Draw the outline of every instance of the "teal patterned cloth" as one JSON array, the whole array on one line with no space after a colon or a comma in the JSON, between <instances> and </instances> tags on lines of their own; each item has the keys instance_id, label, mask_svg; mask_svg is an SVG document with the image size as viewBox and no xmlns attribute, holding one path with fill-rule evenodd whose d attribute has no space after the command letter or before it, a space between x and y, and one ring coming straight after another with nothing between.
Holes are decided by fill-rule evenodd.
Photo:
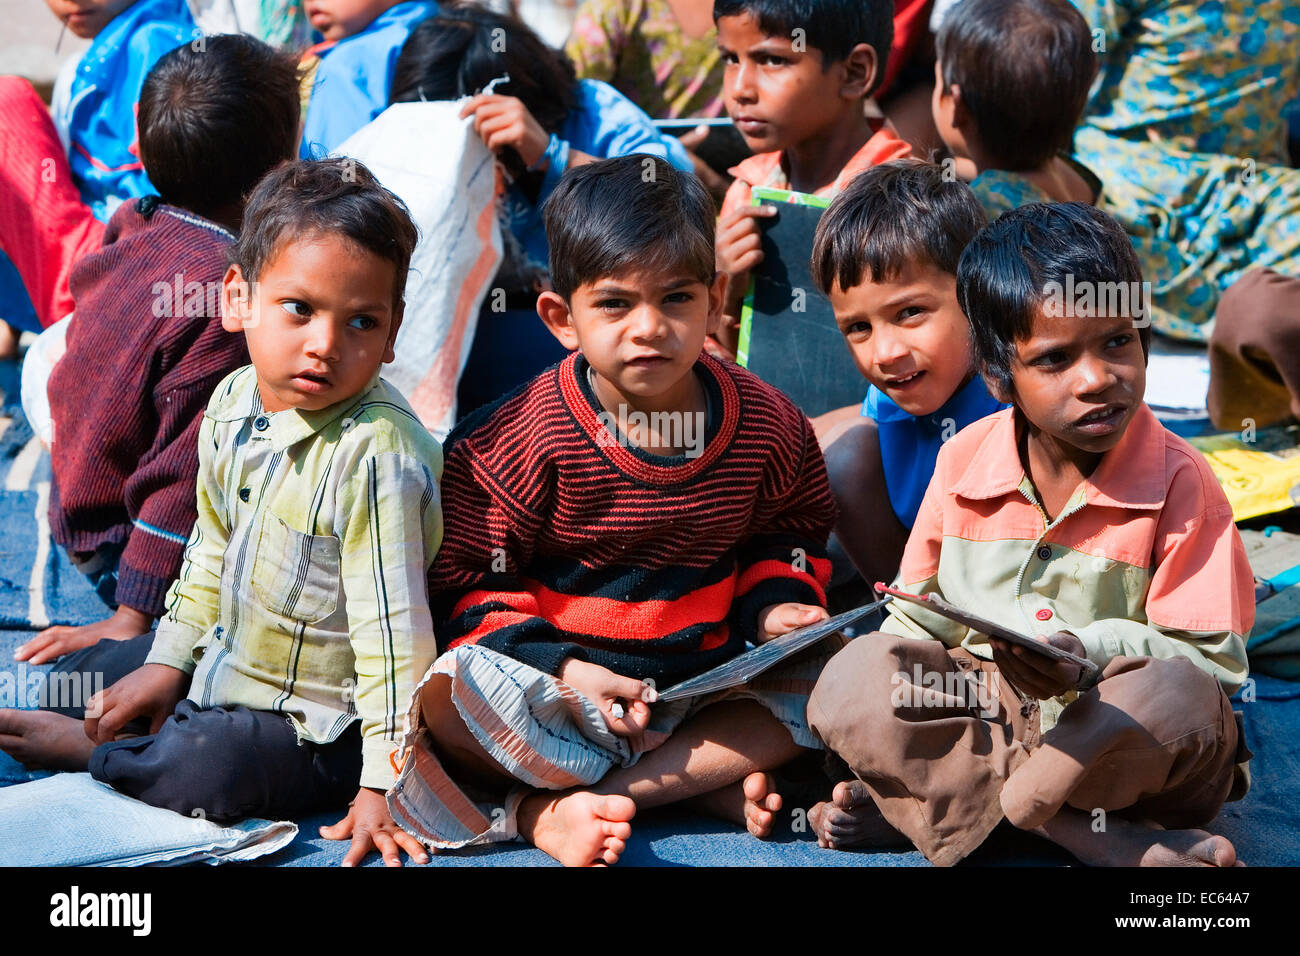
<instances>
[{"instance_id":1,"label":"teal patterned cloth","mask_svg":"<svg viewBox=\"0 0 1300 956\"><path fill-rule=\"evenodd\" d=\"M1262 266L1300 276L1300 172L1287 167L1285 106L1300 90L1300 0L1207 0L1072 0L1091 25L1101 64L1100 75L1074 143L1075 155L1099 175L1106 186L1101 206L1119 220L1130 234L1153 292L1152 318L1155 328L1176 338L1207 341L1220 294L1249 268Z\"/></svg>"},{"instance_id":2,"label":"teal patterned cloth","mask_svg":"<svg viewBox=\"0 0 1300 956\"><path fill-rule=\"evenodd\" d=\"M1054 198L1020 172L997 169L981 171L970 183L970 187L980 202L990 223L1004 213L1028 204L1042 202L1053 202ZM1102 184L1094 172L1072 157L1061 154L1060 158L1070 165L1084 180L1091 189L1094 205L1102 202Z\"/></svg>"}]
</instances>

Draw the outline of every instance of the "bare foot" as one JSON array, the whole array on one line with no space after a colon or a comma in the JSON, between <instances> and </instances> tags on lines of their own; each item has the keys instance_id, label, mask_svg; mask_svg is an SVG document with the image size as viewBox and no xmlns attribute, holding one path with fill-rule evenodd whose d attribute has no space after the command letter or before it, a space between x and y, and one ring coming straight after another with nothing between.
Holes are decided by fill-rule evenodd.
<instances>
[{"instance_id":1,"label":"bare foot","mask_svg":"<svg viewBox=\"0 0 1300 956\"><path fill-rule=\"evenodd\" d=\"M818 803L809 812L809 821L818 837L819 847L841 849L853 846L886 846L906 844L907 840L884 820L864 783L856 779L850 779L835 785L831 800Z\"/></svg>"},{"instance_id":2,"label":"bare foot","mask_svg":"<svg viewBox=\"0 0 1300 956\"><path fill-rule=\"evenodd\" d=\"M1153 867L1245 866L1237 859L1235 847L1224 837L1199 829L1167 830L1152 822L1138 822L1110 816L1103 831L1093 831L1091 816L1066 807L1037 831L1070 851L1083 863L1094 866Z\"/></svg>"},{"instance_id":3,"label":"bare foot","mask_svg":"<svg viewBox=\"0 0 1300 956\"><path fill-rule=\"evenodd\" d=\"M534 845L566 866L595 866L612 865L617 862L631 833L630 821L636 812L636 805L630 798L618 795L599 795L585 791L571 791L560 795L547 792L538 793L523 800L519 809L519 832Z\"/></svg>"},{"instance_id":4,"label":"bare foot","mask_svg":"<svg viewBox=\"0 0 1300 956\"><path fill-rule=\"evenodd\" d=\"M743 781L742 790L744 798L743 811L746 826L751 834L760 839L765 839L771 835L776 822L776 813L781 809L783 802L781 795L776 792L774 780L771 775L763 772L750 773Z\"/></svg>"},{"instance_id":5,"label":"bare foot","mask_svg":"<svg viewBox=\"0 0 1300 956\"><path fill-rule=\"evenodd\" d=\"M29 769L86 771L95 744L85 733L83 721L51 712L5 709L0 711L0 749Z\"/></svg>"}]
</instances>

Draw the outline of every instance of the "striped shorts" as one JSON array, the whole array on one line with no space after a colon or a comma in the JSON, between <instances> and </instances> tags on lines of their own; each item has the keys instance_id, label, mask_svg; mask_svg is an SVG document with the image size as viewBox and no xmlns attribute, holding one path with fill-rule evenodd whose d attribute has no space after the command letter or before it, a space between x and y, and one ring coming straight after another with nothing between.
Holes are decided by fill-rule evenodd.
<instances>
[{"instance_id":1,"label":"striped shorts","mask_svg":"<svg viewBox=\"0 0 1300 956\"><path fill-rule=\"evenodd\" d=\"M705 707L723 700L754 699L771 712L790 732L796 744L809 749L824 749L806 721L807 700L823 667L842 643L833 637L739 687L710 694L652 705L649 728L635 742L610 732L597 705L559 679L499 653L471 644L448 651L436 660L417 687L408 712L397 781L387 794L390 811L397 824L432 848L449 849L510 840L518 837L516 815L519 802L537 789L556 790L592 785L613 768L633 766L642 754L661 746L681 723ZM482 748L519 783L504 800L476 795L452 780L435 754L420 709L420 691L435 673L452 677L451 696L457 711Z\"/></svg>"}]
</instances>

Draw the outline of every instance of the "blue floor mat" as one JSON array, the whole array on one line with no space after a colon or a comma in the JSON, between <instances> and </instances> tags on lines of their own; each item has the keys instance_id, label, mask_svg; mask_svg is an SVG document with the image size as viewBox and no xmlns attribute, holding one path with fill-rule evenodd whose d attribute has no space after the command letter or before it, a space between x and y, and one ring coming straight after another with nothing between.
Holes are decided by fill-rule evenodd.
<instances>
[{"instance_id":1,"label":"blue floor mat","mask_svg":"<svg viewBox=\"0 0 1300 956\"><path fill-rule=\"evenodd\" d=\"M1253 700L1235 702L1244 715L1248 747L1254 752L1252 790L1242 802L1228 804L1209 830L1232 839L1241 858L1252 865L1300 865L1300 801L1296 801L1296 781L1300 780L1300 685L1261 676L1253 684ZM792 833L790 814L774 840L760 843L739 827L687 812L666 810L643 813L637 820L622 863L650 866L928 866L918 852L839 852L818 848L810 833ZM976 865L1067 865L1072 858L1045 841L1004 825L966 862ZM338 866L348 846L319 837L318 827L336 822L346 811L340 811L299 820L300 834L289 847L252 865L281 866ZM34 691L33 676L43 669L13 663L13 649L31 636L31 631L0 630L0 705L31 703L18 679ZM554 863L542 853L520 843L435 856L432 865L533 866ZM37 778L0 752L0 787Z\"/></svg>"}]
</instances>

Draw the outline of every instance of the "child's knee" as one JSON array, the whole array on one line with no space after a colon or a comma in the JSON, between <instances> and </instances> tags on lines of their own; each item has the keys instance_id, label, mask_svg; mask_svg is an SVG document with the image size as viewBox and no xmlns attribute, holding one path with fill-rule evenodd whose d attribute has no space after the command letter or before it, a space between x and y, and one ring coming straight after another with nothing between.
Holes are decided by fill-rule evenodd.
<instances>
[{"instance_id":1,"label":"child's knee","mask_svg":"<svg viewBox=\"0 0 1300 956\"><path fill-rule=\"evenodd\" d=\"M810 696L807 711L808 722L820 739L833 749L848 735L859 736L872 733L876 724L888 716L889 684L892 676L905 668L903 662L912 641L879 632L874 632L852 640L826 664Z\"/></svg>"}]
</instances>

